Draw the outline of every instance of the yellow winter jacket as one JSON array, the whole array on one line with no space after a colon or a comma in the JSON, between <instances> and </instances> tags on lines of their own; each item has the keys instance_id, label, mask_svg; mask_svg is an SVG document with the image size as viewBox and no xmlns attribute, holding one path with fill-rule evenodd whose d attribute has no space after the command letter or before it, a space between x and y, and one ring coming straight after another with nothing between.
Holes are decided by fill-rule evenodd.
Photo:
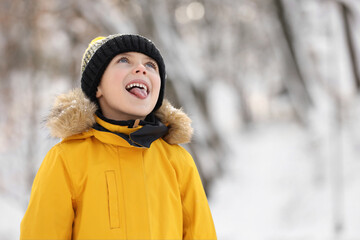
<instances>
[{"instance_id":1,"label":"yellow winter jacket","mask_svg":"<svg viewBox=\"0 0 360 240\"><path fill-rule=\"evenodd\" d=\"M53 135L64 138L61 142L53 147L46 156L34 180L29 205L21 224L21 239L98 239L173 239L216 239L215 229L207 201L197 169L192 158L188 152L176 143L188 142L192 132L190 121L184 113L174 108L166 101L156 114L170 129L167 135L154 141L149 148L132 146L128 141L113 133L121 133L128 136L143 127L138 125L132 128L112 124L94 116L94 106L86 99L80 89L58 98L48 122ZM109 131L96 130L91 127L96 122Z\"/></svg>"}]
</instances>

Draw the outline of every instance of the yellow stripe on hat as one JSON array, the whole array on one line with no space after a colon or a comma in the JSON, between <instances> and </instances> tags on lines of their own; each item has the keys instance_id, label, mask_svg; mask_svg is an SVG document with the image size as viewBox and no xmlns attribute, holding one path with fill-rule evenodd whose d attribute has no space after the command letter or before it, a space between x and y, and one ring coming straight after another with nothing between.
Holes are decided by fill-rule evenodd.
<instances>
[{"instance_id":1,"label":"yellow stripe on hat","mask_svg":"<svg viewBox=\"0 0 360 240\"><path fill-rule=\"evenodd\" d=\"M90 48L90 44L91 46L94 42L107 38L103 36L100 36L95 38L89 43L89 46Z\"/></svg>"},{"instance_id":2,"label":"yellow stripe on hat","mask_svg":"<svg viewBox=\"0 0 360 240\"><path fill-rule=\"evenodd\" d=\"M105 42L107 41L103 40L107 38L106 37L100 36L95 38L89 43L89 44L83 55L82 59L81 70L83 72L86 66L90 60L96 50Z\"/></svg>"}]
</instances>

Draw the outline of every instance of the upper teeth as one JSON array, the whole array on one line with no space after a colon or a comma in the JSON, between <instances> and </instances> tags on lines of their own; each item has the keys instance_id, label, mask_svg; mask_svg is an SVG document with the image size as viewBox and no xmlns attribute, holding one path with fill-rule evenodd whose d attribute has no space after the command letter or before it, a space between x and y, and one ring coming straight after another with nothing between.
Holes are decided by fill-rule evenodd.
<instances>
[{"instance_id":1,"label":"upper teeth","mask_svg":"<svg viewBox=\"0 0 360 240\"><path fill-rule=\"evenodd\" d=\"M146 92L147 90L147 89L146 85L139 83L133 83L128 85L127 84L126 89L130 89L134 87L136 87L143 88Z\"/></svg>"}]
</instances>

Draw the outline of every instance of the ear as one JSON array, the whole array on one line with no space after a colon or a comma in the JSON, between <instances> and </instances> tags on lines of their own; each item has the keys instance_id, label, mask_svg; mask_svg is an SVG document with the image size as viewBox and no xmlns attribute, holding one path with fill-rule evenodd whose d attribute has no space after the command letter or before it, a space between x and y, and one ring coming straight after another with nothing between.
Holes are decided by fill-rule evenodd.
<instances>
[{"instance_id":1,"label":"ear","mask_svg":"<svg viewBox=\"0 0 360 240\"><path fill-rule=\"evenodd\" d=\"M96 98L99 98L103 95L100 87L98 87L97 90L96 94Z\"/></svg>"}]
</instances>

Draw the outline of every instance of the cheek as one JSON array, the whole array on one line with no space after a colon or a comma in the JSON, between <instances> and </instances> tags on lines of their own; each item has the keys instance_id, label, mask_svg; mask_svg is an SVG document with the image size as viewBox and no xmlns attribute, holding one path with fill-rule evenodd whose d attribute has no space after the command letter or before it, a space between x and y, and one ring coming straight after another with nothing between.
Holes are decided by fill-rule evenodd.
<instances>
[{"instance_id":1,"label":"cheek","mask_svg":"<svg viewBox=\"0 0 360 240\"><path fill-rule=\"evenodd\" d=\"M124 78L125 78L126 74L122 71L115 71L112 73L111 80L112 84L117 84L117 85L122 83Z\"/></svg>"},{"instance_id":2,"label":"cheek","mask_svg":"<svg viewBox=\"0 0 360 240\"><path fill-rule=\"evenodd\" d=\"M98 88L102 94L103 95L112 95L116 92L122 87L122 83L120 74L113 72L108 72L104 74L101 80L100 84Z\"/></svg>"},{"instance_id":3,"label":"cheek","mask_svg":"<svg viewBox=\"0 0 360 240\"><path fill-rule=\"evenodd\" d=\"M155 80L153 84L154 88L154 91L155 89L158 94L160 91L161 86L161 82L160 77L156 77L158 78L155 78Z\"/></svg>"},{"instance_id":4,"label":"cheek","mask_svg":"<svg viewBox=\"0 0 360 240\"><path fill-rule=\"evenodd\" d=\"M123 78L124 78L123 74L119 73L114 73L110 75L108 75L108 77L104 83L104 88L106 88L107 93L113 94L111 95L113 96L121 96L117 93L119 93L119 91L125 90L125 87L123 85Z\"/></svg>"}]
</instances>

